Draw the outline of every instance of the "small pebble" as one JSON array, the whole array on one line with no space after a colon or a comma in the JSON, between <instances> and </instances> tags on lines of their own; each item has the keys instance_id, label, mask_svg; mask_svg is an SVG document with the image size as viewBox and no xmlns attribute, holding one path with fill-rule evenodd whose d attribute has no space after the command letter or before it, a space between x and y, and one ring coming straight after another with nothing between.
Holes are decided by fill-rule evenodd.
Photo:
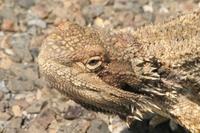
<instances>
[{"instance_id":1,"label":"small pebble","mask_svg":"<svg viewBox=\"0 0 200 133\"><path fill-rule=\"evenodd\" d=\"M9 19L4 19L2 25L1 24L1 29L5 31L15 31L14 26L14 21L13 21Z\"/></svg>"},{"instance_id":2,"label":"small pebble","mask_svg":"<svg viewBox=\"0 0 200 133\"><path fill-rule=\"evenodd\" d=\"M6 112L1 112L0 110L0 121L8 121L12 116Z\"/></svg>"},{"instance_id":3,"label":"small pebble","mask_svg":"<svg viewBox=\"0 0 200 133\"><path fill-rule=\"evenodd\" d=\"M37 26L44 29L44 28L48 27L47 26L46 22L40 19L34 19L29 21L28 20L28 25L31 26Z\"/></svg>"},{"instance_id":4,"label":"small pebble","mask_svg":"<svg viewBox=\"0 0 200 133\"><path fill-rule=\"evenodd\" d=\"M0 101L4 98L4 94L1 90L0 93Z\"/></svg>"},{"instance_id":5,"label":"small pebble","mask_svg":"<svg viewBox=\"0 0 200 133\"><path fill-rule=\"evenodd\" d=\"M15 117L21 117L22 116L22 112L21 108L17 105L13 105L15 106L12 106L12 111Z\"/></svg>"},{"instance_id":6,"label":"small pebble","mask_svg":"<svg viewBox=\"0 0 200 133\"><path fill-rule=\"evenodd\" d=\"M144 5L143 8L143 9L145 12L149 12L152 13L154 11L153 8L152 2L151 1L148 5Z\"/></svg>"},{"instance_id":7,"label":"small pebble","mask_svg":"<svg viewBox=\"0 0 200 133\"><path fill-rule=\"evenodd\" d=\"M0 81L0 91L6 93L10 92L9 91L7 87L5 86L5 82L4 81Z\"/></svg>"},{"instance_id":8,"label":"small pebble","mask_svg":"<svg viewBox=\"0 0 200 133\"><path fill-rule=\"evenodd\" d=\"M16 3L20 6L24 8L29 8L35 4L35 0L16 0Z\"/></svg>"}]
</instances>

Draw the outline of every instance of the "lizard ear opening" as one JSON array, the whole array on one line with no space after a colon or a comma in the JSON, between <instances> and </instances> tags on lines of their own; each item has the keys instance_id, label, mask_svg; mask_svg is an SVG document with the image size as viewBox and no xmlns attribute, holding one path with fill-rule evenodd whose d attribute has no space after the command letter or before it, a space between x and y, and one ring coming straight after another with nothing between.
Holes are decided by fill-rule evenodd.
<instances>
[{"instance_id":1,"label":"lizard ear opening","mask_svg":"<svg viewBox=\"0 0 200 133\"><path fill-rule=\"evenodd\" d=\"M93 57L91 57L88 61L87 59L86 66L87 68L93 71L95 71L101 67L102 63L101 57L97 56Z\"/></svg>"}]
</instances>

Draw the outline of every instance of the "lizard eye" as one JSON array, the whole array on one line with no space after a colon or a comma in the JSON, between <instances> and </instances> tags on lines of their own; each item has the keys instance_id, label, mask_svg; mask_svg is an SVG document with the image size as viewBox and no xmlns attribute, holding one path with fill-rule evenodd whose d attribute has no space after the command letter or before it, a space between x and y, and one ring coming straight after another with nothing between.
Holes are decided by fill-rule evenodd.
<instances>
[{"instance_id":1,"label":"lizard eye","mask_svg":"<svg viewBox=\"0 0 200 133\"><path fill-rule=\"evenodd\" d=\"M97 56L93 57L91 57L86 63L86 67L91 70L95 70L101 66L102 62L101 57Z\"/></svg>"}]
</instances>

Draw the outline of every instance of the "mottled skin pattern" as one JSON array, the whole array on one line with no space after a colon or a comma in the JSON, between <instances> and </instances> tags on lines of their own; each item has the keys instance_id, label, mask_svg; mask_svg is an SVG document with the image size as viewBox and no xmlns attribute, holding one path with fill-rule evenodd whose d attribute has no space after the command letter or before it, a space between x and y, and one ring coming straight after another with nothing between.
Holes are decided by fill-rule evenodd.
<instances>
[{"instance_id":1,"label":"mottled skin pattern","mask_svg":"<svg viewBox=\"0 0 200 133\"><path fill-rule=\"evenodd\" d=\"M165 117L170 118L194 133L200 133L200 42L200 11L180 16L160 24L145 26L135 31L105 32L107 31L82 27L69 22L62 23L56 30L44 40L38 60L41 71L50 85L80 104L86 107L97 111L114 113L127 118L131 117L136 119L141 118L145 112L155 112Z\"/></svg>"}]
</instances>

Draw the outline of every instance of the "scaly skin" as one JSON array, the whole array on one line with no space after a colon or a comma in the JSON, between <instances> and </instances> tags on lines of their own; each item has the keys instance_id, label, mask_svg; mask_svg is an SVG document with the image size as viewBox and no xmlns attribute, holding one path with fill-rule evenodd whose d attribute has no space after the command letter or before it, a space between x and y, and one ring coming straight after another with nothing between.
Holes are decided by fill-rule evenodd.
<instances>
[{"instance_id":1,"label":"scaly skin","mask_svg":"<svg viewBox=\"0 0 200 133\"><path fill-rule=\"evenodd\" d=\"M135 31L111 32L84 27L68 22L62 24L51 34L46 38L42 46L38 61L41 71L51 86L57 89L78 103L88 108L99 111L114 113L127 118L131 117L140 118L147 112L155 112L163 116L174 120L192 132L196 133L200 132L200 83L200 12L198 11L190 14L182 15L161 24L152 25L141 28Z\"/></svg>"}]
</instances>

